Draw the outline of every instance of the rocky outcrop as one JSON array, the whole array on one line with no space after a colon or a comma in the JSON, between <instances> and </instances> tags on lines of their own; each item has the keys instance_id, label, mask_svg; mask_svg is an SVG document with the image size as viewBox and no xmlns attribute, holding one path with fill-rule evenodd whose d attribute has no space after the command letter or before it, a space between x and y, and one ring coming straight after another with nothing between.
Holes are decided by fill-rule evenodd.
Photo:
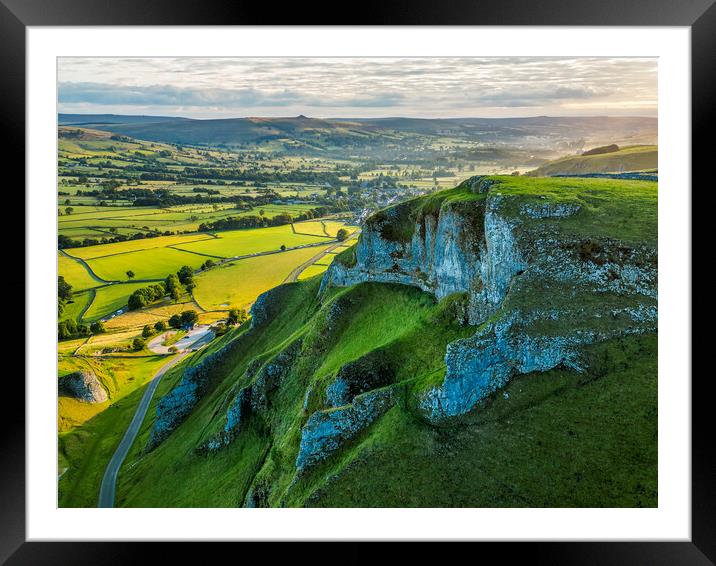
<instances>
[{"instance_id":1,"label":"rocky outcrop","mask_svg":"<svg viewBox=\"0 0 716 566\"><path fill-rule=\"evenodd\" d=\"M58 392L60 396L70 397L86 403L101 403L108 400L108 395L95 374L89 371L82 370L68 374L59 378L58 383Z\"/></svg>"},{"instance_id":2,"label":"rocky outcrop","mask_svg":"<svg viewBox=\"0 0 716 566\"><path fill-rule=\"evenodd\" d=\"M271 392L278 388L282 380L288 373L301 350L302 340L296 340L280 352L272 359L261 368L256 377L254 382L251 386L251 409L256 412L266 410L268 403L268 397Z\"/></svg>"},{"instance_id":3,"label":"rocky outcrop","mask_svg":"<svg viewBox=\"0 0 716 566\"><path fill-rule=\"evenodd\" d=\"M357 245L353 266L335 261L324 276L322 287L351 285L367 281L391 282L416 286L440 298L459 291L469 294L468 323L478 326L475 336L449 344L445 357L446 371L444 381L419 394L417 406L425 418L436 423L468 412L496 390L506 385L513 376L563 365L579 369L579 347L627 333L656 331L657 267L657 246L643 242L627 243L605 237L582 238L560 232L559 223L580 213L580 204L542 199L509 198L501 194L499 181L477 177L464 182L463 188L483 196L444 202L437 211L407 203L387 211L367 223ZM327 390L327 401L334 406L350 399L349 383L339 375ZM609 310L607 297L618 296L625 306ZM385 228L391 221L403 225L400 230ZM368 371L364 382L372 380ZM399 207L412 207L407 213Z\"/></svg>"},{"instance_id":4,"label":"rocky outcrop","mask_svg":"<svg viewBox=\"0 0 716 566\"><path fill-rule=\"evenodd\" d=\"M386 386L393 382L395 373L395 368L384 360L381 350L376 350L354 361L348 362L341 367L332 383L326 389L326 399L330 407L339 407L351 403L355 396L371 390Z\"/></svg>"},{"instance_id":5,"label":"rocky outcrop","mask_svg":"<svg viewBox=\"0 0 716 566\"><path fill-rule=\"evenodd\" d=\"M215 451L230 444L241 431L246 418L252 413L260 413L266 411L269 406L269 397L272 392L279 388L281 382L291 369L301 349L302 342L300 339L293 342L265 363L256 359L250 362L244 375L245 382L251 380L251 384L241 388L226 409L224 426L220 431L200 446L199 450Z\"/></svg>"},{"instance_id":6,"label":"rocky outcrop","mask_svg":"<svg viewBox=\"0 0 716 566\"><path fill-rule=\"evenodd\" d=\"M391 387L372 391L356 397L352 404L337 408L319 411L313 413L302 430L299 452L296 461L296 469L299 474L308 468L324 460L336 451L347 441L355 437L395 404L394 393Z\"/></svg>"},{"instance_id":7,"label":"rocky outcrop","mask_svg":"<svg viewBox=\"0 0 716 566\"><path fill-rule=\"evenodd\" d=\"M157 406L155 419L146 448L147 451L152 450L170 435L173 430L183 422L206 392L209 382L210 373L217 363L235 343L229 343L221 349L211 354L204 356L196 365L185 368L179 384L161 399Z\"/></svg>"},{"instance_id":8,"label":"rocky outcrop","mask_svg":"<svg viewBox=\"0 0 716 566\"><path fill-rule=\"evenodd\" d=\"M610 316L626 315L631 323L600 331L590 330L578 330L562 335L539 335L531 336L521 330L525 320L516 312L497 322L484 326L472 337L456 341L448 345L445 361L447 369L443 382L420 395L417 405L424 418L430 422L437 424L470 411L480 402L507 384L514 376L539 371L546 371L562 365L581 373L580 347L620 335L657 330L656 307L649 309L626 309L622 312L611 312ZM543 317L559 318L560 313L543 313Z\"/></svg>"}]
</instances>

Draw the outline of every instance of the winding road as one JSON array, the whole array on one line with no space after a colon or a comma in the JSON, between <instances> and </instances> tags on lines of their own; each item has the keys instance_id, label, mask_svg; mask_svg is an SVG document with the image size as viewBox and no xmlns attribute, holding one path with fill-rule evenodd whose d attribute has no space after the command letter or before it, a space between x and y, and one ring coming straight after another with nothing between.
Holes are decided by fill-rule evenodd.
<instances>
[{"instance_id":1,"label":"winding road","mask_svg":"<svg viewBox=\"0 0 716 566\"><path fill-rule=\"evenodd\" d=\"M215 336L208 325L203 325L191 330L180 340L174 344L181 352L171 359L159 369L150 382L143 395L132 419L123 437L108 464L102 479L97 506L101 508L110 508L114 506L117 476L126 457L139 432L155 392L163 375L172 367L178 363L193 351L207 344ZM152 348L152 342L155 342L164 335L160 335L148 344L149 349L157 353L168 354L168 347L161 346L161 341Z\"/></svg>"}]
</instances>

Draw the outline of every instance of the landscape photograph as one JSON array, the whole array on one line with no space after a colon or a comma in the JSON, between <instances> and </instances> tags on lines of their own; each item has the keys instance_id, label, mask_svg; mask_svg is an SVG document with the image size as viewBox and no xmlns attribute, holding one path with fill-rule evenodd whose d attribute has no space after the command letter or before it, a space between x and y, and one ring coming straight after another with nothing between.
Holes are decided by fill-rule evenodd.
<instances>
[{"instance_id":1,"label":"landscape photograph","mask_svg":"<svg viewBox=\"0 0 716 566\"><path fill-rule=\"evenodd\" d=\"M658 67L656 57L286 57L61 57L57 59L57 481L58 507L199 508L658 508Z\"/></svg>"}]
</instances>

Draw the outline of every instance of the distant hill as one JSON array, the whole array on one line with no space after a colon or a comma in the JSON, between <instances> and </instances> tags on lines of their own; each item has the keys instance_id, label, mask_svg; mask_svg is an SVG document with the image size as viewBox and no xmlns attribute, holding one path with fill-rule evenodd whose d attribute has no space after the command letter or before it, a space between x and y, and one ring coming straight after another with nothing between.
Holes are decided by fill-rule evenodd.
<instances>
[{"instance_id":1,"label":"distant hill","mask_svg":"<svg viewBox=\"0 0 716 566\"><path fill-rule=\"evenodd\" d=\"M59 125L74 125L100 129L148 141L184 144L231 145L259 143L276 140L286 140L320 149L394 142L399 138L422 136L458 138L486 144L508 144L525 148L581 148L588 144L597 145L616 141L622 144L657 143L657 122L655 118L631 117L546 117L485 119L481 118L428 119L394 117L363 119L346 118L320 119L303 116L266 118L258 117L204 120L149 116L87 115L60 114Z\"/></svg>"},{"instance_id":2,"label":"distant hill","mask_svg":"<svg viewBox=\"0 0 716 566\"><path fill-rule=\"evenodd\" d=\"M636 145L624 147L614 151L592 153L588 152L578 155L564 157L547 163L534 170L525 173L525 175L539 177L576 174L626 172L658 169L658 147L654 145Z\"/></svg>"},{"instance_id":3,"label":"distant hill","mask_svg":"<svg viewBox=\"0 0 716 566\"><path fill-rule=\"evenodd\" d=\"M104 114L58 114L58 123L60 126L65 125L88 126L88 125L101 126L110 125L151 123L164 122L173 122L190 121L190 119L185 118L162 116L128 115Z\"/></svg>"}]
</instances>

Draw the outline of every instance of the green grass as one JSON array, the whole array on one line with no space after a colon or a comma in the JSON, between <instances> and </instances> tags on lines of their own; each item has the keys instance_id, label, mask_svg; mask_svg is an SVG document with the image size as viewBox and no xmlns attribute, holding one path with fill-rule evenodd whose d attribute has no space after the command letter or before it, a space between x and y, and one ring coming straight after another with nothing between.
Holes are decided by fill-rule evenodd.
<instances>
[{"instance_id":1,"label":"green grass","mask_svg":"<svg viewBox=\"0 0 716 566\"><path fill-rule=\"evenodd\" d=\"M122 283L105 286L96 290L96 297L87 311L84 318L85 322L97 320L127 306L127 301L132 292L137 289L146 286L146 283Z\"/></svg>"},{"instance_id":2,"label":"green grass","mask_svg":"<svg viewBox=\"0 0 716 566\"><path fill-rule=\"evenodd\" d=\"M126 273L129 270L134 271L136 279L165 279L167 275L177 272L184 264L196 269L206 261L206 257L186 252L173 248L155 248L95 258L87 261L91 268L98 276L111 281L128 281Z\"/></svg>"},{"instance_id":3,"label":"green grass","mask_svg":"<svg viewBox=\"0 0 716 566\"><path fill-rule=\"evenodd\" d=\"M164 236L106 244L69 249L65 250L69 255L87 260L91 259L137 251L164 247L202 240L211 239L211 237L200 233L198 234L186 235Z\"/></svg>"},{"instance_id":4,"label":"green grass","mask_svg":"<svg viewBox=\"0 0 716 566\"><path fill-rule=\"evenodd\" d=\"M490 194L505 197L501 212L518 216L524 222L529 222L529 218L520 212L525 205L566 204L580 206L579 212L566 218L550 219L537 219L533 222L541 227L552 226L563 234L597 238L611 238L629 241L656 242L658 213L657 201L658 195L658 186L657 182L608 179L560 178L538 178L503 176L492 178L499 182L490 189Z\"/></svg>"},{"instance_id":5,"label":"green grass","mask_svg":"<svg viewBox=\"0 0 716 566\"><path fill-rule=\"evenodd\" d=\"M257 473L264 459L276 468L283 485L290 481L300 428L304 418L301 407L308 382L320 384L343 363L379 348L400 368L399 379L441 364L446 342L464 334L465 328L447 323L453 302L449 299L438 304L430 295L416 289L394 285L363 285L335 293L316 316L316 294L319 278L283 287L277 307L278 314L262 332L247 335L215 370L218 380L214 389L200 404L180 429L149 455L141 455L141 443L135 448L120 476L120 500L123 506L189 505L228 506L240 505L253 475ZM305 359L295 375L289 378L273 400L276 407L265 426L258 419L227 449L215 455L203 456L193 453L193 448L221 424L216 416L234 382L253 357L269 355L296 336L304 336ZM337 324L327 329L325 315L333 301L340 301L345 314ZM154 413L150 409L150 416L143 426L142 441L146 442ZM274 431L276 439L272 446L262 429L267 425ZM185 454L182 466L172 465L180 454ZM395 309L387 318L384 313L387 304ZM418 347L415 352L407 345L414 342ZM309 402L313 406L320 400L316 397ZM182 487L176 489L166 489L171 484ZM170 379L176 384L179 372ZM168 381L164 385L167 392L172 384Z\"/></svg>"},{"instance_id":6,"label":"green grass","mask_svg":"<svg viewBox=\"0 0 716 566\"><path fill-rule=\"evenodd\" d=\"M585 156L581 155L568 156L549 162L526 174L530 176L546 176L566 174L621 172L640 171L658 168L658 146L645 145L624 147L615 152Z\"/></svg>"},{"instance_id":7,"label":"green grass","mask_svg":"<svg viewBox=\"0 0 716 566\"><path fill-rule=\"evenodd\" d=\"M314 264L305 269L299 276L299 280L302 280L323 274L326 270L328 266L326 265L320 265Z\"/></svg>"},{"instance_id":8,"label":"green grass","mask_svg":"<svg viewBox=\"0 0 716 566\"><path fill-rule=\"evenodd\" d=\"M400 408L392 409L342 463L338 462L327 472L337 474L329 484L320 488L309 500L308 505L326 507L657 507L657 396L656 335L615 340L590 348L590 354L599 360L585 376L564 369L522 376L497 395L481 410L471 414L455 432L426 427ZM309 495L299 487L295 495ZM302 504L302 498L289 503Z\"/></svg>"},{"instance_id":9,"label":"green grass","mask_svg":"<svg viewBox=\"0 0 716 566\"><path fill-rule=\"evenodd\" d=\"M72 292L76 292L102 285L94 279L83 265L77 261L62 254L58 254L58 275L63 276L68 283L72 286Z\"/></svg>"},{"instance_id":10,"label":"green grass","mask_svg":"<svg viewBox=\"0 0 716 566\"><path fill-rule=\"evenodd\" d=\"M93 293L89 289L78 293L73 294L71 302L66 303L63 313L59 318L62 320L71 319L77 322L82 322L82 312L93 297Z\"/></svg>"},{"instance_id":11,"label":"green grass","mask_svg":"<svg viewBox=\"0 0 716 566\"><path fill-rule=\"evenodd\" d=\"M311 247L303 249L295 250L253 258L243 259L233 263L219 266L196 276L197 287L194 291L194 296L199 305L206 310L226 310L230 307L246 308L255 300L258 295L283 282L293 269L321 252L326 247Z\"/></svg>"},{"instance_id":12,"label":"green grass","mask_svg":"<svg viewBox=\"0 0 716 566\"><path fill-rule=\"evenodd\" d=\"M142 394L145 385L161 366L169 360L165 357L156 356L148 358L106 359L72 358L60 360L60 373L84 369L93 371L107 391L110 399L104 403L94 404L83 403L66 397L60 397L58 404L58 451L60 472L67 467L59 482L59 507L96 507L102 474L130 422Z\"/></svg>"},{"instance_id":13,"label":"green grass","mask_svg":"<svg viewBox=\"0 0 716 566\"><path fill-rule=\"evenodd\" d=\"M320 237L313 235L295 234L289 225L275 227L218 232L215 239L187 244L178 245L177 249L227 258L260 252L278 250L283 244L287 247L293 247L306 244L314 244L319 242L324 238L327 243L330 239L324 235Z\"/></svg>"}]
</instances>

